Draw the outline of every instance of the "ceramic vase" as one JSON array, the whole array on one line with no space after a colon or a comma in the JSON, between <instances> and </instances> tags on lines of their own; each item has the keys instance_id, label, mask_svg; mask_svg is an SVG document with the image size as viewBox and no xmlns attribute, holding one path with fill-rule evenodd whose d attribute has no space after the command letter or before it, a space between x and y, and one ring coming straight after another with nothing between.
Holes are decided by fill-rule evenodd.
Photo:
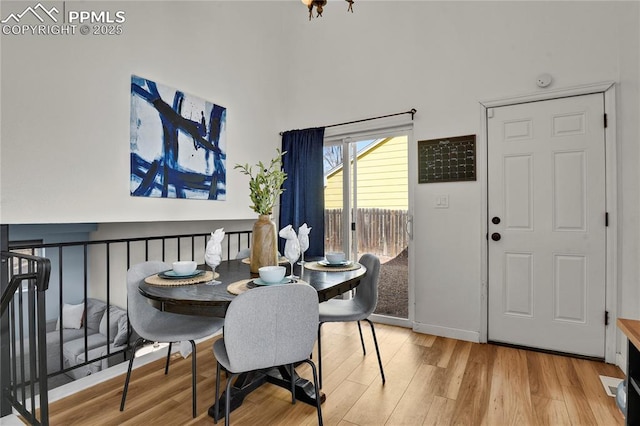
<instances>
[{"instance_id":1,"label":"ceramic vase","mask_svg":"<svg viewBox=\"0 0 640 426\"><path fill-rule=\"evenodd\" d=\"M254 224L252 232L252 240L251 249L250 268L251 272L257 274L260 267L267 266L273 266L278 265L277 235L276 226L269 215L260 215L258 219Z\"/></svg>"}]
</instances>

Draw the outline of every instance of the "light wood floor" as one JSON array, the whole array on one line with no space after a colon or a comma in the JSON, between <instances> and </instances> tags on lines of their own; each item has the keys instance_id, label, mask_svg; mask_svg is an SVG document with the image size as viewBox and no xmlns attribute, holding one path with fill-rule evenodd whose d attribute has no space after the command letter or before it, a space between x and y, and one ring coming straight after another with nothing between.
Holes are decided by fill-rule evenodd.
<instances>
[{"instance_id":1,"label":"light wood floor","mask_svg":"<svg viewBox=\"0 0 640 426\"><path fill-rule=\"evenodd\" d=\"M363 324L368 352L363 358L355 323L323 325L323 357L325 402L322 407L325 425L622 425L624 421L612 398L606 395L599 379L599 374L623 378L622 372L613 365L486 344L479 344L414 333L407 329L382 325L376 326L387 382L382 386L369 327ZM214 421L206 414L215 394L215 361L211 350L212 340L198 345L198 418L191 418L190 360L174 355L168 377L163 374L163 359L142 367L133 372L125 412L118 411L125 376L118 377L54 403L50 407L51 425L211 425ZM312 425L317 423L315 408L300 402L291 406L289 392L268 383L248 396L243 405L230 416L233 425ZM298 369L299 374L310 379L311 369L303 363Z\"/></svg>"}]
</instances>

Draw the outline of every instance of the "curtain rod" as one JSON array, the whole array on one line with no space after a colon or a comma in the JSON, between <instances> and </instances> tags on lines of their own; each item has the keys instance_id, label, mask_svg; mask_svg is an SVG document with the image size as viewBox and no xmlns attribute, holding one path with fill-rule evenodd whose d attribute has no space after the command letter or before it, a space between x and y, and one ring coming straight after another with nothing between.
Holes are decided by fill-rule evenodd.
<instances>
[{"instance_id":1,"label":"curtain rod","mask_svg":"<svg viewBox=\"0 0 640 426\"><path fill-rule=\"evenodd\" d=\"M324 128L336 127L339 126L352 124L369 121L401 115L407 114L411 114L411 120L413 120L415 115L417 111L414 107L408 111L391 114L380 116L362 119L346 122L340 123L324 126ZM283 135L284 132L281 132L278 134Z\"/></svg>"}]
</instances>

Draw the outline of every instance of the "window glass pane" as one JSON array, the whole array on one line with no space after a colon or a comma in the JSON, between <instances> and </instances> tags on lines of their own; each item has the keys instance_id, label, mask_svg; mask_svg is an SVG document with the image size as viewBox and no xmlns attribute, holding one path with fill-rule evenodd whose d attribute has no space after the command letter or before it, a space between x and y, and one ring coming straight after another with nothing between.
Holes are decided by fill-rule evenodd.
<instances>
[{"instance_id":1,"label":"window glass pane","mask_svg":"<svg viewBox=\"0 0 640 426\"><path fill-rule=\"evenodd\" d=\"M381 273L376 314L408 319L408 237L406 229L409 199L408 164L408 138L405 134L375 139L353 140L347 144L329 145L324 146L325 196L325 252L342 251L349 247L348 258L356 260L364 253L375 254L381 261ZM349 206L345 205L344 180L349 179ZM344 230L342 224L344 220L356 224L355 231ZM347 161L349 172L344 176L344 154L349 156ZM344 208L352 208L348 215L344 215Z\"/></svg>"},{"instance_id":2,"label":"window glass pane","mask_svg":"<svg viewBox=\"0 0 640 426\"><path fill-rule=\"evenodd\" d=\"M343 198L343 173L342 166L343 162L342 149L342 145L336 145L324 146L324 153L325 215L325 252L339 251L343 251L342 224Z\"/></svg>"}]
</instances>

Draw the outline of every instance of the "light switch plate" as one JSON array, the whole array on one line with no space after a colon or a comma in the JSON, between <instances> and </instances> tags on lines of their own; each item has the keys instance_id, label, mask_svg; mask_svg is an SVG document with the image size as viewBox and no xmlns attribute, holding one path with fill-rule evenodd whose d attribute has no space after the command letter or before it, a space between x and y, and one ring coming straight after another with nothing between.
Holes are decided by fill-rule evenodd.
<instances>
[{"instance_id":1,"label":"light switch plate","mask_svg":"<svg viewBox=\"0 0 640 426\"><path fill-rule=\"evenodd\" d=\"M437 195L436 198L435 204L435 208L449 208L449 196L447 195Z\"/></svg>"}]
</instances>

